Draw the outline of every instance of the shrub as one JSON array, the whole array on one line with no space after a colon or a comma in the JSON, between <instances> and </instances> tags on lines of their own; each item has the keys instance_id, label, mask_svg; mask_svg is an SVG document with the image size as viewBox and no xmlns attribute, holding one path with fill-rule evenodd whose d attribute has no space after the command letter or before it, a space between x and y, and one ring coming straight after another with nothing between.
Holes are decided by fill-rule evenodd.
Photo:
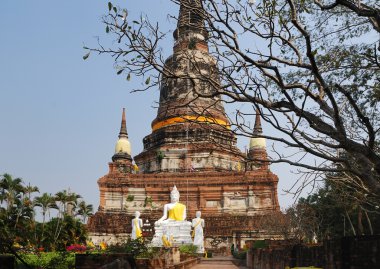
<instances>
[{"instance_id":1,"label":"shrub","mask_svg":"<svg viewBox=\"0 0 380 269\"><path fill-rule=\"evenodd\" d=\"M112 253L123 253L130 254L134 257L138 256L148 251L147 245L146 244L144 240L140 238L133 240L129 239L125 242L120 244L112 245L108 246L107 252Z\"/></svg>"},{"instance_id":2,"label":"shrub","mask_svg":"<svg viewBox=\"0 0 380 269\"><path fill-rule=\"evenodd\" d=\"M149 247L151 248L146 248L148 249L144 252L140 253L137 257L138 258L146 258L151 259L155 258L161 254L161 248L155 247Z\"/></svg>"},{"instance_id":3,"label":"shrub","mask_svg":"<svg viewBox=\"0 0 380 269\"><path fill-rule=\"evenodd\" d=\"M45 253L33 254L23 254L21 255L27 264L34 268L51 269L74 269L75 265L75 254L67 252L43 252ZM18 264L17 268L25 268L23 264L22 265L18 260Z\"/></svg>"},{"instance_id":4,"label":"shrub","mask_svg":"<svg viewBox=\"0 0 380 269\"><path fill-rule=\"evenodd\" d=\"M198 247L194 245L190 244L191 245L183 245L179 247L180 252L183 253L189 254L192 255L196 255L196 254Z\"/></svg>"}]
</instances>

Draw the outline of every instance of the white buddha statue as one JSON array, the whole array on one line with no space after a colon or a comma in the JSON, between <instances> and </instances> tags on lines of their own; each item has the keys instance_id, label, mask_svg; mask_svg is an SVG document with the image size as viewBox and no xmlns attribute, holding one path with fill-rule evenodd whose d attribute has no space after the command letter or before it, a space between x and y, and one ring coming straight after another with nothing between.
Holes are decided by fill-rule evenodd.
<instances>
[{"instance_id":1,"label":"white buddha statue","mask_svg":"<svg viewBox=\"0 0 380 269\"><path fill-rule=\"evenodd\" d=\"M170 195L171 201L171 203L165 204L164 207L164 211L163 215L156 223L158 224L163 222L174 221L182 221L186 220L186 207L183 203L179 203L179 199L180 195L178 190L177 189L175 185L172 190Z\"/></svg>"},{"instance_id":2,"label":"white buddha statue","mask_svg":"<svg viewBox=\"0 0 380 269\"><path fill-rule=\"evenodd\" d=\"M136 218L132 219L132 228L131 239L136 239L142 237L142 232L141 227L143 226L143 222L142 219L138 218L140 217L140 213L141 212L137 211L135 213L135 217Z\"/></svg>"},{"instance_id":3,"label":"white buddha statue","mask_svg":"<svg viewBox=\"0 0 380 269\"><path fill-rule=\"evenodd\" d=\"M178 246L184 244L192 244L191 235L191 223L188 221L186 221L186 206L179 202L180 195L175 185L170 194L171 202L164 205L163 216L159 220L155 222L155 234L151 243L154 246Z\"/></svg>"},{"instance_id":4,"label":"white buddha statue","mask_svg":"<svg viewBox=\"0 0 380 269\"><path fill-rule=\"evenodd\" d=\"M202 212L198 211L196 213L196 219L195 217L192 221L193 233L193 244L198 247L197 252L200 253L204 253L204 234L203 229L205 225L205 223L204 219L201 218L201 213Z\"/></svg>"}]
</instances>

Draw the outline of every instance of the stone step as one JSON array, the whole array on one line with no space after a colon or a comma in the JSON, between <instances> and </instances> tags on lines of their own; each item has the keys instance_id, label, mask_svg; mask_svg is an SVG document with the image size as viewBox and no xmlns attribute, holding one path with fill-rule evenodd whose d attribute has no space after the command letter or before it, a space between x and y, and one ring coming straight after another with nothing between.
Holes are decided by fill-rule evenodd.
<instances>
[{"instance_id":1,"label":"stone step","mask_svg":"<svg viewBox=\"0 0 380 269\"><path fill-rule=\"evenodd\" d=\"M235 260L236 263L236 260L232 257L214 257L212 258L202 258L201 261L202 264L221 264L225 264L232 265Z\"/></svg>"},{"instance_id":2,"label":"stone step","mask_svg":"<svg viewBox=\"0 0 380 269\"><path fill-rule=\"evenodd\" d=\"M235 265L230 261L208 261L205 260L201 261L201 264L210 264L225 265Z\"/></svg>"}]
</instances>

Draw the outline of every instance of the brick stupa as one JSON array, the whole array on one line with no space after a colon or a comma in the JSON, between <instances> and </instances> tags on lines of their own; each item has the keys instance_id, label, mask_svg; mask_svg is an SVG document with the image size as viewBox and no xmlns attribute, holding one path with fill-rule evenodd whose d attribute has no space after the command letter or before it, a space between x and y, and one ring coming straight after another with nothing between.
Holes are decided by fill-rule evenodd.
<instances>
[{"instance_id":1,"label":"brick stupa","mask_svg":"<svg viewBox=\"0 0 380 269\"><path fill-rule=\"evenodd\" d=\"M191 1L193 6L200 5L199 1L182 0L181 2L177 28L174 34L174 53L165 62L167 69L176 76L162 76L159 106L157 116L152 123L152 133L143 138L144 150L133 158L136 165L134 170L128 137L124 109L119 137L112 160L109 164L109 173L98 180L100 195L100 205L97 213L89 219L88 229L94 242L118 240L126 237L131 231L130 223L135 211L141 211L141 219L148 220L153 227L154 222L162 216L163 205L169 202L169 196L172 186L176 185L181 195L180 201L187 206L188 219L195 217L195 211L200 210L205 221L206 249L211 240L220 240L220 246L227 247L232 244L241 245L247 240L262 239L266 237L265 232L258 230L254 223L258 217L279 210L277 191L278 177L271 172L267 162L253 161L267 159L265 138L256 137L262 133L259 110L257 110L254 131L247 154L240 151L236 146L236 138L230 128L230 124L225 114L223 104L218 96L211 98L204 98L199 96L212 95L220 85L216 60L208 53L207 34L202 16L187 4Z\"/></svg>"}]
</instances>

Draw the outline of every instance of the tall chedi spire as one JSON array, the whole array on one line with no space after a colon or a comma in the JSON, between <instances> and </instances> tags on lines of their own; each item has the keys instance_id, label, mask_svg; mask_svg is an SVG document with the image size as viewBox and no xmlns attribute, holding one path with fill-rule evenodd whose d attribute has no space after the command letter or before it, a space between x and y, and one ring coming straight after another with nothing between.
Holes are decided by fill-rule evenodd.
<instances>
[{"instance_id":1,"label":"tall chedi spire","mask_svg":"<svg viewBox=\"0 0 380 269\"><path fill-rule=\"evenodd\" d=\"M126 127L126 123L125 108L123 108L122 117L121 126L119 134L119 138L124 137L128 138L127 128Z\"/></svg>"},{"instance_id":2,"label":"tall chedi spire","mask_svg":"<svg viewBox=\"0 0 380 269\"><path fill-rule=\"evenodd\" d=\"M180 51L178 50L189 48L203 50L207 52L208 51L207 40L208 34L205 27L202 11L202 5L201 0L182 0L181 2L177 25L177 27L173 34L175 41L174 51Z\"/></svg>"},{"instance_id":3,"label":"tall chedi spire","mask_svg":"<svg viewBox=\"0 0 380 269\"><path fill-rule=\"evenodd\" d=\"M199 164L198 170L234 170L238 165L238 159L241 153L236 147L236 139L230 129L230 124L225 113L221 98L216 94L220 89L220 84L219 72L216 59L209 54L207 42L208 35L202 11L202 0L181 0L176 30L173 35L174 39L173 53L165 62L165 73L162 77L160 85L160 96L157 116L152 122L152 133L144 138L144 151L135 157L136 164L144 171L149 172L172 170L179 170L188 171L190 166L194 167L193 159Z\"/></svg>"},{"instance_id":4,"label":"tall chedi spire","mask_svg":"<svg viewBox=\"0 0 380 269\"><path fill-rule=\"evenodd\" d=\"M199 96L199 94L210 96L218 90L220 85L219 74L216 64L216 60L208 53L207 38L207 33L204 24L201 6L201 0L182 0L180 3L180 9L178 18L177 27L174 33L175 42L173 50L174 54L167 59L165 63L168 73L172 73L173 75L163 77L161 81L160 98L160 103L157 117L152 123L152 127L153 131L166 126L186 121L207 122L218 125L227 126L229 125L224 109L219 97L207 98Z\"/></svg>"},{"instance_id":5,"label":"tall chedi spire","mask_svg":"<svg viewBox=\"0 0 380 269\"><path fill-rule=\"evenodd\" d=\"M248 155L248 159L253 160L253 162L250 162L248 170L252 170L256 168L267 168L269 163L265 162L261 162L257 160L267 160L268 158L266 148L266 138L262 137L259 136L263 134L262 130L261 119L261 113L259 109L257 107L256 111L255 122L252 136L250 139Z\"/></svg>"},{"instance_id":6,"label":"tall chedi spire","mask_svg":"<svg viewBox=\"0 0 380 269\"><path fill-rule=\"evenodd\" d=\"M115 149L115 153L112 158L113 162L121 159L126 159L131 160L131 147L129 139L128 141L128 136L126 124L125 108L123 108L121 124L119 135L119 138L116 144Z\"/></svg>"},{"instance_id":7,"label":"tall chedi spire","mask_svg":"<svg viewBox=\"0 0 380 269\"><path fill-rule=\"evenodd\" d=\"M255 119L254 132L256 134L262 134L261 118L259 109L256 109L256 115Z\"/></svg>"}]
</instances>

